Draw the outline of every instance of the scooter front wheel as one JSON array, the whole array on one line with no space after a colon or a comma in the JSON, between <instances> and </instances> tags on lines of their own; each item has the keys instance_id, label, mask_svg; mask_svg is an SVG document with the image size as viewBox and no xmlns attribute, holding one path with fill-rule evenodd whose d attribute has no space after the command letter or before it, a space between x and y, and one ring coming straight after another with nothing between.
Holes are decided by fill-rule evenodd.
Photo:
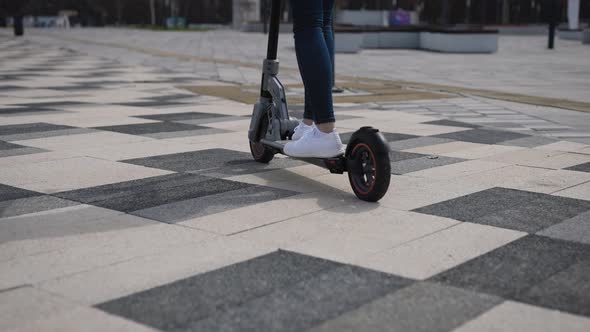
<instances>
[{"instance_id":1,"label":"scooter front wheel","mask_svg":"<svg viewBox=\"0 0 590 332\"><path fill-rule=\"evenodd\" d=\"M274 157L274 152L259 142L257 143L250 141L250 150L253 157L255 161L262 163L269 163Z\"/></svg>"},{"instance_id":2,"label":"scooter front wheel","mask_svg":"<svg viewBox=\"0 0 590 332\"><path fill-rule=\"evenodd\" d=\"M381 199L386 193L389 187L391 174L391 167L389 155L390 148L386 140L378 130L370 127L363 127L353 134L347 147L346 155L349 181L354 192L357 197L362 200L371 202L375 202Z\"/></svg>"}]
</instances>

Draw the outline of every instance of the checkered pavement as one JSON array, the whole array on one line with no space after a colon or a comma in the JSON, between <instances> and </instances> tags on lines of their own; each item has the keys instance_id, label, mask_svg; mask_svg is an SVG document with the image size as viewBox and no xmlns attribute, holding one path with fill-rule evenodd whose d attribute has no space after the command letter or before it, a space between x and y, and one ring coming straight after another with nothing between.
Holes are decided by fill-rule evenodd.
<instances>
[{"instance_id":1,"label":"checkered pavement","mask_svg":"<svg viewBox=\"0 0 590 332\"><path fill-rule=\"evenodd\" d=\"M246 136L251 106L205 95L196 95L174 87L179 84L208 85L223 84L156 68L123 66L115 61L13 39L0 39L0 250L0 330L29 330L52 329L62 330L263 331L515 331L590 330L590 145L558 139L515 121L486 123L488 117L515 113L506 103L468 96L409 102L334 105L343 141L360 125L378 126L391 144L392 180L390 191L378 205L356 201L346 177L333 175L323 169L278 156L268 166L252 162ZM301 113L301 105L292 105L294 115Z\"/></svg>"}]
</instances>

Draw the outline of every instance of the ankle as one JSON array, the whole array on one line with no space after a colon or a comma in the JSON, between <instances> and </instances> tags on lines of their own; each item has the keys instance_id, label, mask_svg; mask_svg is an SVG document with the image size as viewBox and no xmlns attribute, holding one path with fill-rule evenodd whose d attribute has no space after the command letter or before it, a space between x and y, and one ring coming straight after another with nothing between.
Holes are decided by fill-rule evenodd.
<instances>
[{"instance_id":1,"label":"ankle","mask_svg":"<svg viewBox=\"0 0 590 332\"><path fill-rule=\"evenodd\" d=\"M331 123L324 123L317 125L317 127L321 132L326 133L331 133L335 128L335 123L333 122L329 122Z\"/></svg>"},{"instance_id":2,"label":"ankle","mask_svg":"<svg viewBox=\"0 0 590 332\"><path fill-rule=\"evenodd\" d=\"M313 120L309 119L303 119L303 123L308 126L312 126L313 124Z\"/></svg>"}]
</instances>

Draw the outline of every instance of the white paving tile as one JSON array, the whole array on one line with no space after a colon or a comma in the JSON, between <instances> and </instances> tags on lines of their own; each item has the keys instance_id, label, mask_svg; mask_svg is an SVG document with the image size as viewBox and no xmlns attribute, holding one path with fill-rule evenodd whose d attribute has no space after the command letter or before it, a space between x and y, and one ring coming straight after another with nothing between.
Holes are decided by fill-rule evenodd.
<instances>
[{"instance_id":1,"label":"white paving tile","mask_svg":"<svg viewBox=\"0 0 590 332\"><path fill-rule=\"evenodd\" d=\"M570 314L562 312L511 301L507 301L484 313L478 317L457 328L452 332L472 332L512 331L533 332L574 331L584 332L589 330L590 326L590 318Z\"/></svg>"},{"instance_id":2,"label":"white paving tile","mask_svg":"<svg viewBox=\"0 0 590 332\"><path fill-rule=\"evenodd\" d=\"M362 266L417 279L425 279L506 244L526 235L526 233L488 226L469 223L462 223L457 225L394 248L383 251L355 262Z\"/></svg>"}]
</instances>

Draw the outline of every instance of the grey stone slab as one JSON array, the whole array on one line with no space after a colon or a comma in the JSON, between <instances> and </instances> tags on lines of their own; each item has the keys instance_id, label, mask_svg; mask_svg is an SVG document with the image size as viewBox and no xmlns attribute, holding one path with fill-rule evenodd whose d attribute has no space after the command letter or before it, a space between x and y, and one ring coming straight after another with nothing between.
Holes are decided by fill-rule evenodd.
<instances>
[{"instance_id":1,"label":"grey stone slab","mask_svg":"<svg viewBox=\"0 0 590 332\"><path fill-rule=\"evenodd\" d=\"M301 331L306 330L327 320L332 319L371 301L409 285L412 281L383 273L350 266L345 266L340 268L333 269L284 289L278 290L266 296L255 299L242 306L230 308L224 312L219 312L191 326L192 329L200 331L242 331L246 330L267 331Z\"/></svg>"},{"instance_id":2,"label":"grey stone slab","mask_svg":"<svg viewBox=\"0 0 590 332\"><path fill-rule=\"evenodd\" d=\"M5 157L24 155L38 153L45 152L48 150L38 149L40 148L26 147L22 147L20 148L4 150L0 150L0 158Z\"/></svg>"},{"instance_id":3,"label":"grey stone slab","mask_svg":"<svg viewBox=\"0 0 590 332\"><path fill-rule=\"evenodd\" d=\"M179 175L167 175L148 181L132 181L59 193L54 195L62 198L94 205L119 211L128 212L140 210L167 204L245 188L254 185L238 182L212 178L206 178L198 175L183 174Z\"/></svg>"},{"instance_id":4,"label":"grey stone slab","mask_svg":"<svg viewBox=\"0 0 590 332\"><path fill-rule=\"evenodd\" d=\"M465 161L464 159L441 156L432 156L420 155L420 157L416 158L407 159L391 163L391 170L393 174L404 174L409 173L441 166L448 165Z\"/></svg>"},{"instance_id":5,"label":"grey stone slab","mask_svg":"<svg viewBox=\"0 0 590 332\"><path fill-rule=\"evenodd\" d=\"M66 199L74 200L85 203L89 203L133 195L140 194L141 192L166 191L180 186L191 185L199 184L197 183L211 179L207 177L189 174L170 174L166 175L144 178L136 180L122 182L71 191L56 193L53 195Z\"/></svg>"},{"instance_id":6,"label":"grey stone slab","mask_svg":"<svg viewBox=\"0 0 590 332\"><path fill-rule=\"evenodd\" d=\"M562 271L557 273L546 280L534 286L526 292L515 297L519 301L535 305L585 316L590 317L590 259L585 260L577 263Z\"/></svg>"},{"instance_id":7,"label":"grey stone slab","mask_svg":"<svg viewBox=\"0 0 590 332\"><path fill-rule=\"evenodd\" d=\"M480 217L469 220L472 222L533 233L554 225L590 210L590 201L581 200L563 197L547 195L528 201L522 202L517 205Z\"/></svg>"},{"instance_id":8,"label":"grey stone slab","mask_svg":"<svg viewBox=\"0 0 590 332\"><path fill-rule=\"evenodd\" d=\"M425 155L416 153L405 152L393 150L391 150L389 154L390 162L394 163L397 162L405 160L414 159L425 157Z\"/></svg>"},{"instance_id":9,"label":"grey stone slab","mask_svg":"<svg viewBox=\"0 0 590 332\"><path fill-rule=\"evenodd\" d=\"M166 132L194 131L202 129L208 129L207 127L192 125L170 122L158 122L154 123L136 124L124 125L112 126L96 127L95 129L107 131L119 132L120 133L135 135L142 135Z\"/></svg>"},{"instance_id":10,"label":"grey stone slab","mask_svg":"<svg viewBox=\"0 0 590 332\"><path fill-rule=\"evenodd\" d=\"M420 136L397 133L381 132L384 136L388 142L394 142L411 139L419 137ZM350 132L348 133L340 134L341 139L344 144L348 143L353 133L354 132Z\"/></svg>"},{"instance_id":11,"label":"grey stone slab","mask_svg":"<svg viewBox=\"0 0 590 332\"><path fill-rule=\"evenodd\" d=\"M415 148L452 142L454 140L432 137L420 137L399 141L391 142L390 147L394 150L402 150L411 149Z\"/></svg>"},{"instance_id":12,"label":"grey stone slab","mask_svg":"<svg viewBox=\"0 0 590 332\"><path fill-rule=\"evenodd\" d=\"M165 101L152 100L147 101L126 102L122 103L115 103L118 105L137 107L151 107L155 108L162 107L176 106L187 105L187 103L186 103L171 101L163 100ZM156 82L159 83L163 83L161 82Z\"/></svg>"},{"instance_id":13,"label":"grey stone slab","mask_svg":"<svg viewBox=\"0 0 590 332\"><path fill-rule=\"evenodd\" d=\"M74 127L61 125L57 125L46 123L29 123L25 124L10 125L0 126L0 136L5 137L9 136L36 133L54 131L72 129L76 128ZM6 140L5 138L2 140Z\"/></svg>"},{"instance_id":14,"label":"grey stone slab","mask_svg":"<svg viewBox=\"0 0 590 332\"><path fill-rule=\"evenodd\" d=\"M585 243L590 245L590 212L585 212L563 222L552 226L536 234L554 238L571 241Z\"/></svg>"},{"instance_id":15,"label":"grey stone slab","mask_svg":"<svg viewBox=\"0 0 590 332\"><path fill-rule=\"evenodd\" d=\"M446 126L459 127L472 128L476 128L481 127L481 126L458 121L448 120L444 119L446 120L438 120L426 122L423 124L428 124Z\"/></svg>"},{"instance_id":16,"label":"grey stone slab","mask_svg":"<svg viewBox=\"0 0 590 332\"><path fill-rule=\"evenodd\" d=\"M97 305L99 309L166 331L190 330L191 326L201 320L218 312L223 312L233 307L243 305L249 301L288 287L327 271L333 270L344 265L325 260L284 251L279 251L206 273L194 276L155 288Z\"/></svg>"},{"instance_id":17,"label":"grey stone slab","mask_svg":"<svg viewBox=\"0 0 590 332\"><path fill-rule=\"evenodd\" d=\"M6 142L2 141L0 141L0 151L15 149L19 149L23 148L23 146Z\"/></svg>"},{"instance_id":18,"label":"grey stone slab","mask_svg":"<svg viewBox=\"0 0 590 332\"><path fill-rule=\"evenodd\" d=\"M137 116L135 117L153 120L164 121L173 121L196 120L217 118L224 117L232 117L228 115L214 113L192 112L185 112L181 113L177 113L161 114L149 115Z\"/></svg>"},{"instance_id":19,"label":"grey stone slab","mask_svg":"<svg viewBox=\"0 0 590 332\"><path fill-rule=\"evenodd\" d=\"M558 141L558 140L541 136L531 136L505 141L497 144L511 146L526 147L533 148L535 147L553 143Z\"/></svg>"},{"instance_id":20,"label":"grey stone slab","mask_svg":"<svg viewBox=\"0 0 590 332\"><path fill-rule=\"evenodd\" d=\"M202 197L177 202L132 212L131 214L151 219L169 223L174 223L190 219L204 216L246 206L260 203L292 196L298 194L297 192L268 187L255 185L240 189Z\"/></svg>"},{"instance_id":21,"label":"grey stone slab","mask_svg":"<svg viewBox=\"0 0 590 332\"><path fill-rule=\"evenodd\" d=\"M462 221L472 221L476 222L482 217L520 205L525 204L539 198L547 196L543 194L504 188L492 188L486 190L449 200L412 210L416 212L450 218Z\"/></svg>"},{"instance_id":22,"label":"grey stone slab","mask_svg":"<svg viewBox=\"0 0 590 332\"><path fill-rule=\"evenodd\" d=\"M0 218L4 218L45 211L67 207L80 204L80 203L46 195L41 196L36 196L13 199L13 200L0 201Z\"/></svg>"},{"instance_id":23,"label":"grey stone slab","mask_svg":"<svg viewBox=\"0 0 590 332\"><path fill-rule=\"evenodd\" d=\"M23 189L2 184L0 184L0 201L7 201L22 198L37 196L43 194L32 191Z\"/></svg>"},{"instance_id":24,"label":"grey stone slab","mask_svg":"<svg viewBox=\"0 0 590 332\"><path fill-rule=\"evenodd\" d=\"M61 108L68 107L83 105L87 105L88 103L76 101L56 101L54 102L29 103L17 104L20 106L35 108L42 108L57 109Z\"/></svg>"},{"instance_id":25,"label":"grey stone slab","mask_svg":"<svg viewBox=\"0 0 590 332\"><path fill-rule=\"evenodd\" d=\"M158 139L163 139L181 137L187 137L203 135L210 135L214 134L227 133L232 131L223 129L197 126L201 129L193 130L188 130L172 131L152 133L143 134L142 136Z\"/></svg>"},{"instance_id":26,"label":"grey stone slab","mask_svg":"<svg viewBox=\"0 0 590 332\"><path fill-rule=\"evenodd\" d=\"M454 268L433 277L433 281L479 292L494 294L506 298L518 300L522 295L527 293L531 288L542 283L557 273L564 270L577 263L587 260L590 254L590 246L582 244L534 235L529 235L476 258Z\"/></svg>"},{"instance_id":27,"label":"grey stone slab","mask_svg":"<svg viewBox=\"0 0 590 332\"><path fill-rule=\"evenodd\" d=\"M433 137L445 138L462 141L475 143L488 144L495 144L506 141L525 137L529 136L522 134L513 132L496 130L484 129L479 128L475 129L457 132L438 135L436 135Z\"/></svg>"},{"instance_id":28,"label":"grey stone slab","mask_svg":"<svg viewBox=\"0 0 590 332\"><path fill-rule=\"evenodd\" d=\"M85 128L73 128L71 129L62 129L46 131L34 132L24 133L20 134L4 135L0 135L0 139L8 141L17 141L34 139L52 137L61 136L65 136L83 134L97 132L97 130Z\"/></svg>"},{"instance_id":29,"label":"grey stone slab","mask_svg":"<svg viewBox=\"0 0 590 332\"><path fill-rule=\"evenodd\" d=\"M297 166L305 164L304 162L286 158L276 158L268 164L263 164L253 161L251 154L244 152L225 149L210 149L204 150L182 153L127 160L122 162L149 167L181 172L189 172L220 176L229 176L267 171L281 168Z\"/></svg>"},{"instance_id":30,"label":"grey stone slab","mask_svg":"<svg viewBox=\"0 0 590 332\"><path fill-rule=\"evenodd\" d=\"M581 164L566 168L566 170L578 171L583 172L590 172L590 162L586 163Z\"/></svg>"},{"instance_id":31,"label":"grey stone slab","mask_svg":"<svg viewBox=\"0 0 590 332\"><path fill-rule=\"evenodd\" d=\"M420 282L376 300L357 309L309 330L308 332L339 331L406 331L411 332L450 331L500 303L504 300L493 295L481 294L452 287L425 282Z\"/></svg>"}]
</instances>

